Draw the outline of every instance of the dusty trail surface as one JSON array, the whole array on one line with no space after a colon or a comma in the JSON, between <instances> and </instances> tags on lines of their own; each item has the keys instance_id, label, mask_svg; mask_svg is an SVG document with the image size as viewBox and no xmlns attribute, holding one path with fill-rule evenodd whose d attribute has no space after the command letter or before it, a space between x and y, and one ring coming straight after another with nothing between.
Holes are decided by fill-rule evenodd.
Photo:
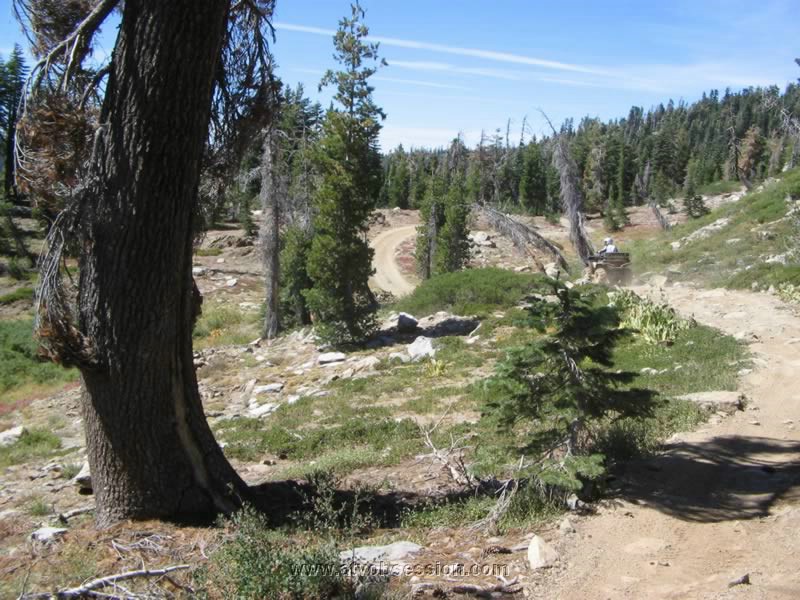
<instances>
[{"instance_id":1,"label":"dusty trail surface","mask_svg":"<svg viewBox=\"0 0 800 600\"><path fill-rule=\"evenodd\" d=\"M416 283L408 279L401 271L396 260L396 252L399 245L416 234L416 225L409 225L388 230L381 233L370 242L375 251L373 263L376 272L371 281L372 285L398 297L409 294L415 288Z\"/></svg>"},{"instance_id":2,"label":"dusty trail surface","mask_svg":"<svg viewBox=\"0 0 800 600\"><path fill-rule=\"evenodd\" d=\"M604 502L597 515L581 519L575 536L565 543L561 559L564 567L544 576L537 586L537 597L594 599L617 598L800 598L800 430L800 319L771 295L721 290L703 290L680 287L664 289L668 301L686 316L694 315L697 321L752 341L753 370L742 378L741 388L748 398L747 409L701 430L674 437L663 456L627 465L617 499ZM751 584L728 586L748 573ZM637 292L652 293L652 289L641 289Z\"/></svg>"}]
</instances>

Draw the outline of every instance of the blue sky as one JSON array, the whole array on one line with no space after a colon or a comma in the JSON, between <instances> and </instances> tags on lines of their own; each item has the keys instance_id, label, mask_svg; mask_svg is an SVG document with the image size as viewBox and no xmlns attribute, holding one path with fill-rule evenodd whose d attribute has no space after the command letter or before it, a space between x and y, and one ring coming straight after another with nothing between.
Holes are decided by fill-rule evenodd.
<instances>
[{"instance_id":1,"label":"blue sky","mask_svg":"<svg viewBox=\"0 0 800 600\"><path fill-rule=\"evenodd\" d=\"M444 0L363 0L371 33L381 44L381 53L389 63L374 79L376 101L388 113L381 139L383 147L443 145L461 131L469 143L476 143L482 129L490 133L512 119L512 135L517 139L523 117L527 116L534 134L546 131L537 109L543 108L555 122L590 115L606 119L626 115L630 105L650 106L669 99L694 101L705 90L776 84L782 87L800 76L793 57L800 56L800 23L797 0L600 1ZM333 66L331 36L341 16L349 12L349 2L342 0L278 0L276 13L277 41L273 48L280 77L288 84L304 83L308 94L327 104L330 92L317 93L317 84L324 70ZM10 0L0 0L0 53L22 38L11 16ZM113 45L113 28L108 28L100 44L108 51Z\"/></svg>"}]
</instances>

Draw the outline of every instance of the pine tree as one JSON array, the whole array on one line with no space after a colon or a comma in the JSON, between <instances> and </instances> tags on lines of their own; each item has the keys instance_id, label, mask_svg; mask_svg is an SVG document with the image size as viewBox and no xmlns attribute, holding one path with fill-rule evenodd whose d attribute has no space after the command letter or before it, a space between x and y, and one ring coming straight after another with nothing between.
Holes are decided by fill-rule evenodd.
<instances>
[{"instance_id":1,"label":"pine tree","mask_svg":"<svg viewBox=\"0 0 800 600\"><path fill-rule=\"evenodd\" d=\"M528 144L522 152L521 174L519 184L519 202L521 207L537 215L544 215L547 210L547 190L546 169L542 154L541 147L535 141Z\"/></svg>"},{"instance_id":2,"label":"pine tree","mask_svg":"<svg viewBox=\"0 0 800 600\"><path fill-rule=\"evenodd\" d=\"M548 334L510 352L506 360L498 365L495 374L487 383L489 400L484 407L484 415L502 428L525 436L525 443L520 449L525 455L543 459L533 474L546 483L569 489L580 489L582 480L595 478L603 474L602 457L591 445L592 436L607 417L645 416L651 410L654 399L653 391L627 387L636 379L636 373L614 370L613 350L627 332L619 327L619 318L614 308L601 304L590 294L568 289L557 283L552 283L553 292L558 299L558 303L538 302L529 308L528 325Z\"/></svg>"},{"instance_id":3,"label":"pine tree","mask_svg":"<svg viewBox=\"0 0 800 600\"><path fill-rule=\"evenodd\" d=\"M470 205L467 200L464 183L460 176L456 176L451 182L444 200L443 224L439 230L437 245L438 252L435 257L436 274L457 271L465 267L470 257L470 250L468 221L470 212Z\"/></svg>"},{"instance_id":4,"label":"pine tree","mask_svg":"<svg viewBox=\"0 0 800 600\"><path fill-rule=\"evenodd\" d=\"M3 148L3 167L4 175L3 190L7 198L13 198L17 195L14 183L15 165L14 141L18 119L18 109L23 92L28 72L23 52L19 45L15 46L6 63L0 63L0 126L2 130L0 134Z\"/></svg>"},{"instance_id":5,"label":"pine tree","mask_svg":"<svg viewBox=\"0 0 800 600\"><path fill-rule=\"evenodd\" d=\"M365 12L357 2L351 6L351 16L340 21L338 30L334 38L335 56L344 69L337 72L327 71L320 86L335 84L334 100L339 106L328 111L316 155L321 180L315 199L314 235L308 261L308 272L314 285L306 294L308 304L322 335L331 341L338 342L363 340L375 326L375 299L367 284L372 271L372 251L366 240L369 214L373 209L381 187L382 170L377 143L384 113L373 101L369 79L378 68L365 66L368 61L378 63L378 45L365 42L369 30L363 22Z\"/></svg>"}]
</instances>

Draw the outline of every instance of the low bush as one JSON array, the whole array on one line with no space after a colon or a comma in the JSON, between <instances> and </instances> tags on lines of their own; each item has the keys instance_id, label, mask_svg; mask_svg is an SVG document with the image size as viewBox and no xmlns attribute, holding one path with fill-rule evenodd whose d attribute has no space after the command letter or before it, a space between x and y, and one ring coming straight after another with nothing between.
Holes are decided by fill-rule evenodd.
<instances>
[{"instance_id":1,"label":"low bush","mask_svg":"<svg viewBox=\"0 0 800 600\"><path fill-rule=\"evenodd\" d=\"M653 344L662 343L673 343L680 332L689 327L690 323L677 315L676 311L665 302L658 303L646 298L642 298L632 291L626 289L609 295L612 299L612 303L621 311L621 327L631 329L649 343Z\"/></svg>"},{"instance_id":2,"label":"low bush","mask_svg":"<svg viewBox=\"0 0 800 600\"><path fill-rule=\"evenodd\" d=\"M485 314L495 309L506 308L516 305L532 292L542 286L545 280L544 276L514 272L496 268L471 269L439 275L425 281L416 288L414 292L397 303L395 309L418 315L428 315L442 310L462 315Z\"/></svg>"},{"instance_id":3,"label":"low bush","mask_svg":"<svg viewBox=\"0 0 800 600\"><path fill-rule=\"evenodd\" d=\"M0 305L6 305L21 301L32 301L34 297L34 292L33 288L25 287L14 290L14 291L4 295L0 295Z\"/></svg>"},{"instance_id":4,"label":"low bush","mask_svg":"<svg viewBox=\"0 0 800 600\"><path fill-rule=\"evenodd\" d=\"M41 429L32 429L24 432L17 442L8 446L0 448L0 468L4 468L11 465L23 463L31 460L50 456L61 448L61 441L59 437L49 431Z\"/></svg>"},{"instance_id":5,"label":"low bush","mask_svg":"<svg viewBox=\"0 0 800 600\"><path fill-rule=\"evenodd\" d=\"M37 355L37 345L33 335L33 321L28 319L0 321L0 394L4 395L18 388L34 385L38 386L68 382L77 379L77 372L73 369L67 369L50 362L42 362Z\"/></svg>"}]
</instances>

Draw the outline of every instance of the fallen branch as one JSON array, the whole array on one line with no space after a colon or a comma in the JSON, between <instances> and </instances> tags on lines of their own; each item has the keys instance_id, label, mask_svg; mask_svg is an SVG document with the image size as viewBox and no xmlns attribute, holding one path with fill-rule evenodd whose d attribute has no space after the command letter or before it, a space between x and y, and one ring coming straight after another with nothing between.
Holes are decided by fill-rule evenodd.
<instances>
[{"instance_id":1,"label":"fallen branch","mask_svg":"<svg viewBox=\"0 0 800 600\"><path fill-rule=\"evenodd\" d=\"M475 204L474 209L484 215L495 230L502 235L509 238L518 250L528 253L543 273L544 268L534 255L528 250L528 245L532 245L540 250L549 254L553 257L560 268L566 270L568 266L565 258L559 248L538 233L534 229L487 205Z\"/></svg>"},{"instance_id":2,"label":"fallen branch","mask_svg":"<svg viewBox=\"0 0 800 600\"><path fill-rule=\"evenodd\" d=\"M446 467L452 479L459 485L476 489L480 486L480 481L477 481L470 473L463 459L463 452L466 448L460 445L461 439L456 440L451 434L451 443L449 448L445 450L438 449L432 439L432 435L444 420L452 406L451 403L436 423L431 428L425 428L420 425L420 430L423 436L423 440L425 444L431 451L431 456L439 463Z\"/></svg>"},{"instance_id":3,"label":"fallen branch","mask_svg":"<svg viewBox=\"0 0 800 600\"><path fill-rule=\"evenodd\" d=\"M465 584L454 586L450 589L451 593L465 595L470 595L481 598L491 598L493 594L499 593L504 594L515 594L521 591L517 578L508 581L503 578L498 578L502 581L498 584L485 586L481 586L470 584Z\"/></svg>"},{"instance_id":4,"label":"fallen branch","mask_svg":"<svg viewBox=\"0 0 800 600\"><path fill-rule=\"evenodd\" d=\"M59 600L66 599L75 599L88 596L93 597L111 597L113 596L96 591L108 587L120 587L119 582L137 578L161 577L176 571L189 569L191 565L178 565L159 569L144 569L116 574L92 580L81 586L60 591L52 592L23 594L19 596L17 600L34 600L54 598ZM138 596L129 592L126 598L135 598Z\"/></svg>"},{"instance_id":5,"label":"fallen branch","mask_svg":"<svg viewBox=\"0 0 800 600\"><path fill-rule=\"evenodd\" d=\"M66 524L70 519L80 515L89 513L95 511L95 506L93 505L82 507L83 508L74 509L58 515L58 520L63 523Z\"/></svg>"}]
</instances>

